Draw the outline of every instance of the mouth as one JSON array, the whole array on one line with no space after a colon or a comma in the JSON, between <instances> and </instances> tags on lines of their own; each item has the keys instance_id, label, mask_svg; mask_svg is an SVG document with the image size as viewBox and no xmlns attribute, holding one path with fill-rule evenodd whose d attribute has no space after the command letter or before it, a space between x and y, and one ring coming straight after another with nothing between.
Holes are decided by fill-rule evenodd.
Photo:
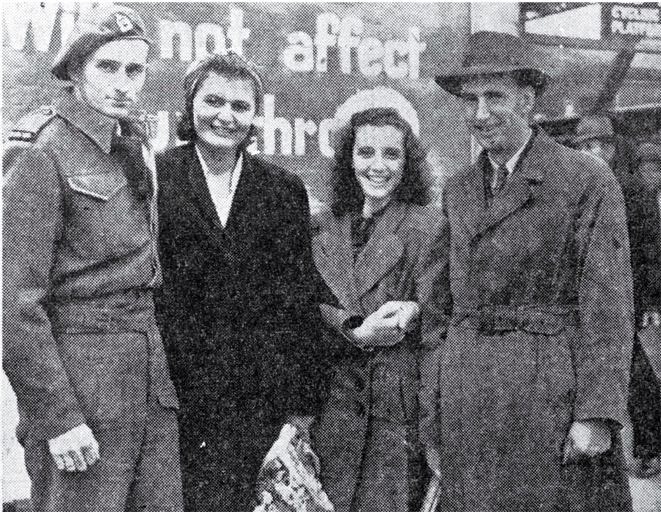
<instances>
[{"instance_id":1,"label":"mouth","mask_svg":"<svg viewBox=\"0 0 661 512\"><path fill-rule=\"evenodd\" d=\"M109 98L114 107L120 108L124 108L129 107L131 106L133 102L129 99L120 99L111 97Z\"/></svg>"},{"instance_id":2,"label":"mouth","mask_svg":"<svg viewBox=\"0 0 661 512\"><path fill-rule=\"evenodd\" d=\"M237 128L233 128L222 125L216 122L212 122L210 125L211 130L219 135L226 135L231 136L237 134L240 130Z\"/></svg>"},{"instance_id":3,"label":"mouth","mask_svg":"<svg viewBox=\"0 0 661 512\"><path fill-rule=\"evenodd\" d=\"M379 187L386 185L391 179L391 175L381 175L367 174L363 174L364 178L368 180L370 184Z\"/></svg>"}]
</instances>

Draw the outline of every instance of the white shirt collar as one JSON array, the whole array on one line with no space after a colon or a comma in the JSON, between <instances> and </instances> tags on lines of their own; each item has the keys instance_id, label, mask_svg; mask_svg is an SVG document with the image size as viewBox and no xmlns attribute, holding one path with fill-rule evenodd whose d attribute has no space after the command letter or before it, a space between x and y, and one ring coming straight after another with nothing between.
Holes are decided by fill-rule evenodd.
<instances>
[{"instance_id":1,"label":"white shirt collar","mask_svg":"<svg viewBox=\"0 0 661 512\"><path fill-rule=\"evenodd\" d=\"M519 149L505 164L506 169L508 174L510 174L514 171L523 152L528 145L533 135L533 130L531 129L528 137L523 145ZM490 163L495 170L500 164L496 162L489 156Z\"/></svg>"},{"instance_id":2,"label":"white shirt collar","mask_svg":"<svg viewBox=\"0 0 661 512\"><path fill-rule=\"evenodd\" d=\"M243 159L243 153L239 153L235 166L232 172L231 180L230 185L230 194L233 195L238 185L240 177L242 167ZM216 176L210 172L208 166L203 157L199 149L196 144L195 148L196 152L206 178L208 179L209 176Z\"/></svg>"}]
</instances>

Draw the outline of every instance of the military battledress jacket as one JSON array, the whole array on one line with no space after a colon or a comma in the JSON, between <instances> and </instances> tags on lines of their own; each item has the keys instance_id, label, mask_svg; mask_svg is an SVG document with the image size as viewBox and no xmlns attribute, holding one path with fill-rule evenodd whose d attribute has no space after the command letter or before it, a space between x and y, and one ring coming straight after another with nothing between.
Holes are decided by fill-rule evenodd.
<instances>
[{"instance_id":1,"label":"military battledress jacket","mask_svg":"<svg viewBox=\"0 0 661 512\"><path fill-rule=\"evenodd\" d=\"M137 181L150 188L140 140L126 137L121 151L112 149L117 123L68 95L53 108L45 108L24 119L13 133L26 140L10 144L5 153L3 267L3 366L17 396L20 420L17 433L20 442L38 442L56 437L85 422L94 430L120 423L144 413L149 395L166 407L175 409L178 405L155 320L151 290L161 282L156 243L154 204L148 196L137 196ZM127 180L136 178L134 187Z\"/></svg>"},{"instance_id":2,"label":"military battledress jacket","mask_svg":"<svg viewBox=\"0 0 661 512\"><path fill-rule=\"evenodd\" d=\"M423 326L410 334L398 345L363 352L344 339L345 351L336 361L330 384L329 396L316 430L314 447L321 459L322 483L337 511L406 511L419 508L424 481L424 464L417 435L419 362L424 337L437 339L448 318L442 310L423 310ZM367 243L354 260L350 214L339 218L329 211L318 215L313 221L313 250L317 267L343 308L323 307L328 322L340 330L344 321L353 316L367 317L389 300L413 301L428 304L435 273L448 265L443 252L445 231L438 210L392 202L377 222Z\"/></svg>"},{"instance_id":3,"label":"military battledress jacket","mask_svg":"<svg viewBox=\"0 0 661 512\"><path fill-rule=\"evenodd\" d=\"M540 130L502 191L486 207L484 174L489 159L483 153L477 163L449 179L443 204L451 229L450 276L454 317L439 351L440 368L436 382L425 382L423 387L437 386L439 405L436 421L423 423L436 426L435 434L442 458L442 505L444 511L561 511L622 512L630 509L630 495L617 448L595 459L563 464L563 444L573 421L597 419L606 421L616 432L627 416L627 385L633 335L632 282L625 210L621 190L611 171L590 157L558 145Z\"/></svg>"}]
</instances>

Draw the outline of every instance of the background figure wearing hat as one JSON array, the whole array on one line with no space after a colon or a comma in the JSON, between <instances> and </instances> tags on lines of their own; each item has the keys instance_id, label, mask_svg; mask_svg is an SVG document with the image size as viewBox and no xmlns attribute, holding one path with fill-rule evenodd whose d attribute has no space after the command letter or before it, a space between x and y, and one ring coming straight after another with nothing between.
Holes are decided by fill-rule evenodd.
<instances>
[{"instance_id":1,"label":"background figure wearing hat","mask_svg":"<svg viewBox=\"0 0 661 512\"><path fill-rule=\"evenodd\" d=\"M535 99L543 90L547 76L530 62L531 51L522 40L507 34L482 32L470 36L464 65L459 71L436 77L438 84L460 98L468 128L484 149L476 163L450 177L445 188L443 207L451 228L450 258L453 316L440 357L438 377L438 418L435 429L424 436L437 442L429 451L430 464L441 473L443 511L630 511L631 501L617 433L627 414L627 386L633 336L632 282L624 201L617 180L602 162L557 144L538 128L528 126ZM504 163L506 179L494 178Z\"/></svg>"},{"instance_id":2,"label":"background figure wearing hat","mask_svg":"<svg viewBox=\"0 0 661 512\"><path fill-rule=\"evenodd\" d=\"M447 318L443 313L425 309L436 273L447 269L447 261L443 256L447 232L439 221L440 212L424 207L429 200L426 157L420 146L418 117L414 107L399 93L389 88L380 87L356 93L336 110L333 133L335 153L331 210L320 213L313 220L313 249L317 267L334 294L341 299L341 309L327 305L321 306L329 323L337 329L337 336L344 349L334 362L329 396L315 431L314 447L320 457L322 484L337 512L371 512L420 510L425 480L425 464L414 419L418 416L417 385L424 340L438 340Z\"/></svg>"},{"instance_id":3,"label":"background figure wearing hat","mask_svg":"<svg viewBox=\"0 0 661 512\"><path fill-rule=\"evenodd\" d=\"M661 263L659 256L661 249L659 210L655 191L647 187L636 168L637 159L633 147L622 137L615 134L611 120L607 116L593 116L583 117L576 127L573 142L574 148L601 158L611 167L621 187L625 199L633 276L634 301L637 327L650 329L657 332L660 328L659 301L661 294ZM634 341L629 390L629 410L633 426L634 440L633 454L639 459L632 464L637 476L648 476L658 471L659 455L661 451L661 407L659 383L638 335Z\"/></svg>"},{"instance_id":4,"label":"background figure wearing hat","mask_svg":"<svg viewBox=\"0 0 661 512\"><path fill-rule=\"evenodd\" d=\"M54 63L53 72L59 79L72 81L72 89L52 107L43 108L21 120L11 134L5 160L4 217L4 323L3 366L17 395L20 420L16 435L25 448L25 463L32 482L32 500L35 511L180 511L182 507L176 415L178 404L155 319L152 290L161 284L161 272L156 250L155 167L144 159L149 152L144 139L133 135L145 133L144 127L128 119L145 80L149 47L139 15L129 8L107 5L92 9L78 23Z\"/></svg>"},{"instance_id":5,"label":"background figure wearing hat","mask_svg":"<svg viewBox=\"0 0 661 512\"><path fill-rule=\"evenodd\" d=\"M335 300L314 267L311 246L308 196L301 179L246 152L251 141L263 96L262 80L255 66L235 53L213 56L192 64L184 80L185 109L178 128L179 138L188 142L157 155L160 190L159 205L160 235L159 242L164 284L158 307L174 381L181 401L180 422L185 509L192 511L249 511L254 507L255 487L261 463L286 421L292 423L305 435L319 406L324 362L324 324L317 304Z\"/></svg>"}]
</instances>

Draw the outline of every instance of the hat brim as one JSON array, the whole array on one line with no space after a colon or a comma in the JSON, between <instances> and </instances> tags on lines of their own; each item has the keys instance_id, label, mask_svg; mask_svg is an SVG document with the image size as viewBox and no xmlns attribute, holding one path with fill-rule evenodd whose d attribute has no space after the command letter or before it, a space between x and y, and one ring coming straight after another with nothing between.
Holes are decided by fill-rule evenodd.
<instances>
[{"instance_id":1,"label":"hat brim","mask_svg":"<svg viewBox=\"0 0 661 512\"><path fill-rule=\"evenodd\" d=\"M609 143L615 140L615 134L584 134L586 135L576 136L571 138L571 143L576 145L589 140L598 140Z\"/></svg>"},{"instance_id":2,"label":"hat brim","mask_svg":"<svg viewBox=\"0 0 661 512\"><path fill-rule=\"evenodd\" d=\"M71 80L68 70L68 64L74 56L85 58L89 56L106 43L117 40L140 40L144 41L151 47L152 41L147 37L139 35L130 35L119 37L114 34L102 35L104 34L89 34L85 37L82 37L60 54L57 55L51 68L51 73L59 80L67 81Z\"/></svg>"},{"instance_id":3,"label":"hat brim","mask_svg":"<svg viewBox=\"0 0 661 512\"><path fill-rule=\"evenodd\" d=\"M446 91L456 96L460 96L463 83L474 77L483 76L506 75L516 73L522 73L528 75L529 79L528 82L534 89L537 96L542 94L546 86L549 76L542 70L528 67L512 66L495 67L491 66L473 66L464 68L445 74L437 75L435 78L436 83Z\"/></svg>"}]
</instances>

